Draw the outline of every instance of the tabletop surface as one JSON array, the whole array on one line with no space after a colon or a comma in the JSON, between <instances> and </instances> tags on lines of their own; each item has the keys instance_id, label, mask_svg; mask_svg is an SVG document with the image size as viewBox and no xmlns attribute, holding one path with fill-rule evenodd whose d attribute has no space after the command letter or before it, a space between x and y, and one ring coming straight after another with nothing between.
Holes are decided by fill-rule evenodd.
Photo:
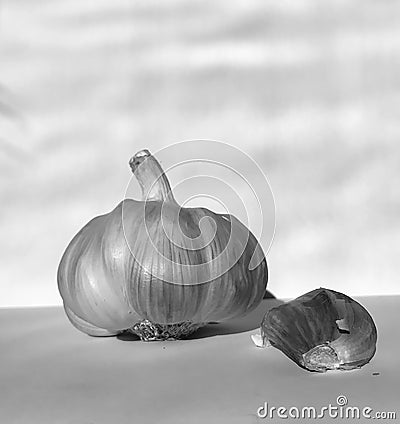
<instances>
[{"instance_id":1,"label":"tabletop surface","mask_svg":"<svg viewBox=\"0 0 400 424\"><path fill-rule=\"evenodd\" d=\"M398 353L400 334L398 320L400 305L400 296L357 298L373 316L378 328L378 343L376 356L361 369L350 371L334 371L323 374L306 372L273 347L262 349L256 347L251 339L266 311L282 302L276 299L265 299L257 309L244 319L206 326L189 340L161 342L141 342L132 337L94 338L81 333L71 326L61 307L0 309L0 405L1 421L8 424L25 423L56 424L195 423L258 423L272 419L262 417L267 402L269 414L272 407L298 408L315 407L317 411L324 406L337 406L337 396L347 396L347 405L360 408L371 407L373 416L376 412L396 412L400 417L398 388L400 377ZM323 422L339 420L325 418Z\"/></svg>"}]
</instances>

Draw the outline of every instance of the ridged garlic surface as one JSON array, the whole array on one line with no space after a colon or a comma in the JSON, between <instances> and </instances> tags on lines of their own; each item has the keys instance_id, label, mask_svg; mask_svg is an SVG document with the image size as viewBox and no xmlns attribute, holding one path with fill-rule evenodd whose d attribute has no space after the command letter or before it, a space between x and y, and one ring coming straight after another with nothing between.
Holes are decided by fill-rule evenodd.
<instances>
[{"instance_id":1,"label":"ridged garlic surface","mask_svg":"<svg viewBox=\"0 0 400 424\"><path fill-rule=\"evenodd\" d=\"M146 149L137 153L130 161L130 166L143 191L143 200L125 199L110 213L94 218L78 232L65 251L58 269L58 286L68 318L79 330L95 336L114 335L129 329L147 340L183 337L208 322L224 320L244 315L254 309L261 301L265 292L268 276L267 264L262 249L253 234L234 216L215 213L205 208L183 208L174 199L168 180L159 163Z\"/></svg>"}]
</instances>

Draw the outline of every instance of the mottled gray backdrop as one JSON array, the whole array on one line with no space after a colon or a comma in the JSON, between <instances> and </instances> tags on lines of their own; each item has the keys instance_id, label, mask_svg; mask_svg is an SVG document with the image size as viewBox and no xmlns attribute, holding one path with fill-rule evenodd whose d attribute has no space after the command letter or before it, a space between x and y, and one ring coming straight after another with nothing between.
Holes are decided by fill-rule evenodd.
<instances>
[{"instance_id":1,"label":"mottled gray backdrop","mask_svg":"<svg viewBox=\"0 0 400 424\"><path fill-rule=\"evenodd\" d=\"M137 150L148 147L152 152L184 139L208 138L224 141L245 151L257 161L270 180L276 201L277 221L275 240L267 256L271 270L269 288L278 297L293 297L321 285L354 295L399 293L398 266L400 255L400 48L399 3L395 1L350 0L186 1L3 0L0 6L0 306L60 304L56 283L56 267L68 241L90 218L113 208L122 198L130 176L127 161Z\"/></svg>"}]
</instances>

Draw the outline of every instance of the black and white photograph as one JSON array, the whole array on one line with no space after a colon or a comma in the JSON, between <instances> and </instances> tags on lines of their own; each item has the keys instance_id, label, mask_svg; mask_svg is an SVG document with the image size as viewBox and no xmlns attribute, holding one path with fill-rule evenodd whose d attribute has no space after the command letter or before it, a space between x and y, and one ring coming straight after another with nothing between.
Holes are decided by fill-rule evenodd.
<instances>
[{"instance_id":1,"label":"black and white photograph","mask_svg":"<svg viewBox=\"0 0 400 424\"><path fill-rule=\"evenodd\" d=\"M399 386L400 226L400 2L370 0L213 0L114 0L4 0L0 2L0 422L6 424L251 424L295 422L396 422L400 417Z\"/></svg>"}]
</instances>

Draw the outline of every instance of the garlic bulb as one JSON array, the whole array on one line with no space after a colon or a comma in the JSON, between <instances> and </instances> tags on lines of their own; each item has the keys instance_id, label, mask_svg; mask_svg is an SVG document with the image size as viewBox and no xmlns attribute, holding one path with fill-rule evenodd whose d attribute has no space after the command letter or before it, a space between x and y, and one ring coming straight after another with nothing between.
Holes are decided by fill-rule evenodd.
<instances>
[{"instance_id":1,"label":"garlic bulb","mask_svg":"<svg viewBox=\"0 0 400 424\"><path fill-rule=\"evenodd\" d=\"M344 294L331 290L320 288L305 294L289 302L272 309L265 316L261 325L261 334L264 346L268 343L277 348L299 365L311 371L324 372L328 370L337 369L347 370L361 367L370 361L375 354L377 338L377 331L373 319L364 307L354 300Z\"/></svg>"},{"instance_id":2,"label":"garlic bulb","mask_svg":"<svg viewBox=\"0 0 400 424\"><path fill-rule=\"evenodd\" d=\"M261 248L253 234L237 219L230 215L217 214L205 208L183 208L175 200L168 180L159 163L146 149L137 153L130 161L130 166L142 189L143 201L124 199L112 212L94 218L77 233L65 251L58 269L58 285L67 316L74 326L85 333L96 336L114 335L126 330L136 333L144 340L154 340L184 337L209 321L221 321L247 314L261 302L266 287L268 274L266 261Z\"/></svg>"}]
</instances>

